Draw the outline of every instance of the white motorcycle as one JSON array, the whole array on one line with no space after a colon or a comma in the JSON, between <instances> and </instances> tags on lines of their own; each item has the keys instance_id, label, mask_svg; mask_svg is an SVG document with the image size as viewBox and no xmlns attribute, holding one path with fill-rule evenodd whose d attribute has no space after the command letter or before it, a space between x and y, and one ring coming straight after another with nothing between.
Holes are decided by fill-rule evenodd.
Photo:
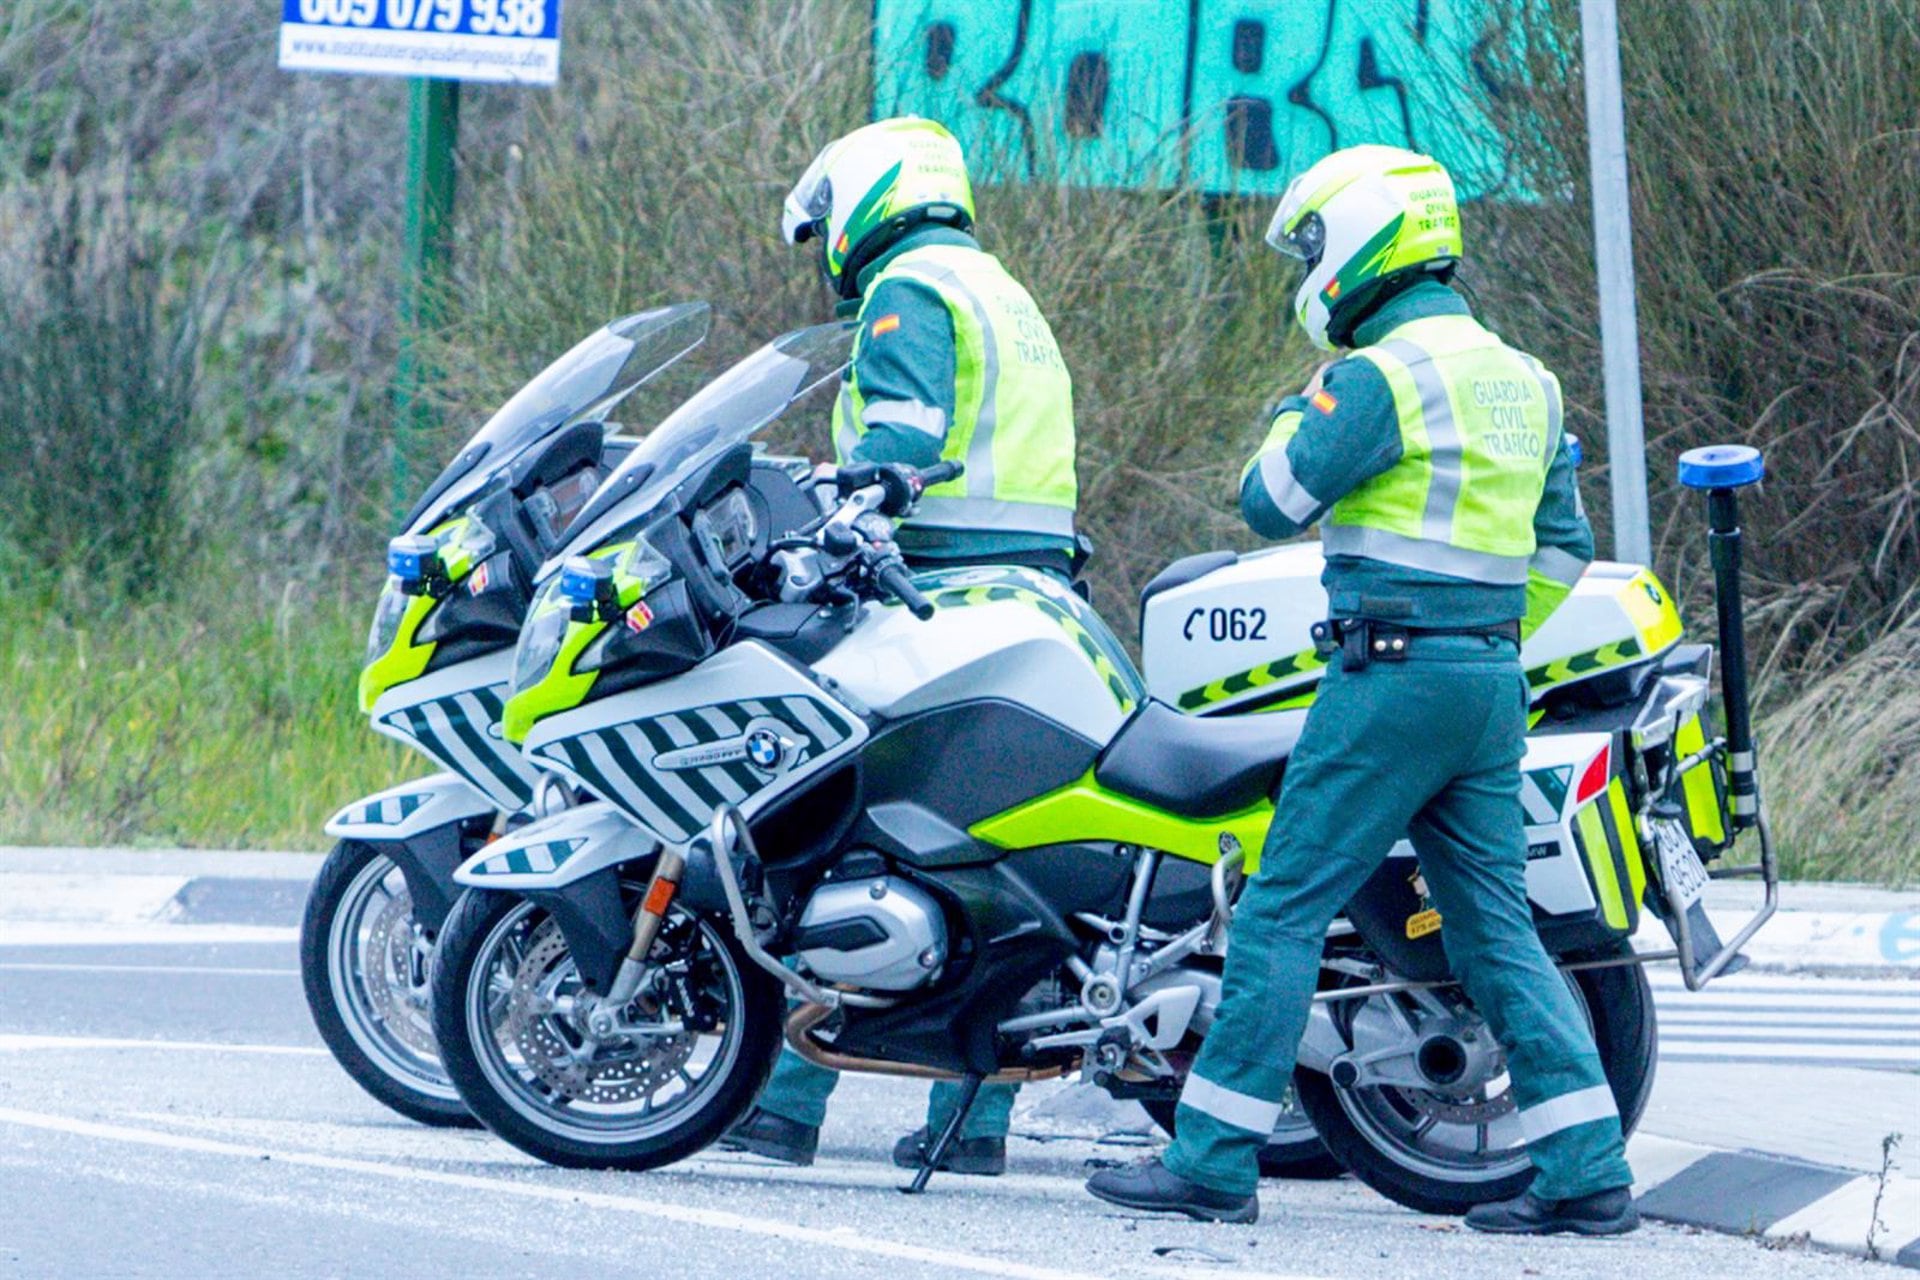
<instances>
[{"instance_id":1,"label":"white motorcycle","mask_svg":"<svg viewBox=\"0 0 1920 1280\"><path fill-rule=\"evenodd\" d=\"M623 317L595 332L541 372L490 417L429 486L389 548L387 580L371 628L359 692L373 729L420 752L443 770L358 799L335 814L324 829L337 840L310 890L302 923L300 959L306 998L317 1028L341 1066L370 1094L403 1115L434 1126L474 1123L439 1063L427 1006L427 975L435 937L460 890L451 877L459 865L534 802L544 776L501 736L499 721L516 641L537 570L571 520L635 441L609 434L608 413L703 341L711 318L706 303L688 303Z\"/></svg>"},{"instance_id":2,"label":"white motorcycle","mask_svg":"<svg viewBox=\"0 0 1920 1280\"><path fill-rule=\"evenodd\" d=\"M515 1145L557 1165L650 1169L703 1149L751 1103L782 1040L823 1067L983 1083L1073 1074L1166 1112L1216 1008L1232 903L1274 817L1273 797L1325 661L1307 637L1326 610L1317 546L1183 560L1148 587L1143 606L1144 679L1098 615L1046 574L997 567L908 575L892 538L893 521L959 467L854 469L821 486L803 462L758 454L751 437L846 362L846 331L825 325L778 339L681 406L611 474L548 562L521 636L504 723L530 760L600 799L537 822L474 854L454 877L469 888L443 926L431 984L434 1027L448 1074L475 1115ZM1673 929L1690 984L1722 972L1765 913L1723 947L1698 907L1704 866L1757 824L1764 856L1749 872L1774 880L1753 783L1741 685L1732 748L1704 727L1712 648L1686 644L1670 597L1647 570L1601 564L1526 648L1537 721L1525 768L1530 888L1542 936L1587 1015L1624 1122L1631 1129L1649 1096L1656 1053L1653 1002L1629 940L1647 905ZM1297 1096L1341 1163L1402 1204L1445 1213L1517 1194L1531 1176L1501 1050L1451 976L1408 849L1358 893L1326 944L1323 987L1298 1055ZM914 1187L923 1186L959 1126L935 1140Z\"/></svg>"}]
</instances>

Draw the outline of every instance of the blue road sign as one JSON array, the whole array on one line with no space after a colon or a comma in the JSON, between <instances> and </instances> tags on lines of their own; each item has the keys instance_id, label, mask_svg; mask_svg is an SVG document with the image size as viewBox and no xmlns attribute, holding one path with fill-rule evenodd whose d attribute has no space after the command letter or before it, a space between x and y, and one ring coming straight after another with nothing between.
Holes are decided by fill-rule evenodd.
<instances>
[{"instance_id":1,"label":"blue road sign","mask_svg":"<svg viewBox=\"0 0 1920 1280\"><path fill-rule=\"evenodd\" d=\"M558 81L562 0L283 0L279 64L284 69L545 85Z\"/></svg>"}]
</instances>

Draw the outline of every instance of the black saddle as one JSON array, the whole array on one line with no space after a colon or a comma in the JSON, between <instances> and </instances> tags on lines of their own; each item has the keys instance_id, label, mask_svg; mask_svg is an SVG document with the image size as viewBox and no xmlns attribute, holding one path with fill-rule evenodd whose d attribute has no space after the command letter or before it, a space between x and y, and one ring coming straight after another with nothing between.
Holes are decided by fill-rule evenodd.
<instances>
[{"instance_id":1,"label":"black saddle","mask_svg":"<svg viewBox=\"0 0 1920 1280\"><path fill-rule=\"evenodd\" d=\"M1272 794L1285 763L1299 737L1303 716L1268 714L1214 717L1187 716L1160 702L1148 701L1123 726L1096 763L1095 776L1100 785L1183 817L1210 818L1237 812Z\"/></svg>"}]
</instances>

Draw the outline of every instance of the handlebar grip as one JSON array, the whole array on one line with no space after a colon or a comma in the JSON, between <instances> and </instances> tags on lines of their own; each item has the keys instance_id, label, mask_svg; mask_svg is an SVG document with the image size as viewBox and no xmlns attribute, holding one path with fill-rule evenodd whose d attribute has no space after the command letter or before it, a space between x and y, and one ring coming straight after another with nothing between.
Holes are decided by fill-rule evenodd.
<instances>
[{"instance_id":1,"label":"handlebar grip","mask_svg":"<svg viewBox=\"0 0 1920 1280\"><path fill-rule=\"evenodd\" d=\"M876 583L900 602L919 620L929 620L935 612L935 605L913 583L903 563L895 559L884 562L875 572Z\"/></svg>"},{"instance_id":2,"label":"handlebar grip","mask_svg":"<svg viewBox=\"0 0 1920 1280\"><path fill-rule=\"evenodd\" d=\"M941 461L930 467L922 469L917 473L922 489L959 478L965 471L964 464L958 461Z\"/></svg>"}]
</instances>

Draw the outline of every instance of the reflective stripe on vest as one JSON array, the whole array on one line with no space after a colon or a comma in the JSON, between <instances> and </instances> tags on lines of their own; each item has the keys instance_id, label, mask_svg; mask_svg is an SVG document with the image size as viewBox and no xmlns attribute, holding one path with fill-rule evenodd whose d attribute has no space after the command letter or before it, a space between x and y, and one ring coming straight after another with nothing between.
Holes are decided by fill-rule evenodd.
<instances>
[{"instance_id":1,"label":"reflective stripe on vest","mask_svg":"<svg viewBox=\"0 0 1920 1280\"><path fill-rule=\"evenodd\" d=\"M956 413L947 428L943 457L966 464L961 479L931 488L908 525L1072 537L1076 501L1071 382L1047 325L1027 294L989 254L957 246L932 246L900 255L866 286L868 298L889 278L909 277L931 289L947 306L955 333ZM867 426L857 386L851 377L844 382L834 413L834 442L840 462L849 459Z\"/></svg>"},{"instance_id":2,"label":"reflective stripe on vest","mask_svg":"<svg viewBox=\"0 0 1920 1280\"><path fill-rule=\"evenodd\" d=\"M1402 459L1335 503L1322 524L1322 543L1328 554L1358 556L1494 585L1524 585L1535 549L1533 520L1562 431L1562 407L1557 379L1534 359L1509 348L1468 316L1441 316L1403 324L1377 344L1354 353L1379 368L1393 396L1401 429Z\"/></svg>"}]
</instances>

